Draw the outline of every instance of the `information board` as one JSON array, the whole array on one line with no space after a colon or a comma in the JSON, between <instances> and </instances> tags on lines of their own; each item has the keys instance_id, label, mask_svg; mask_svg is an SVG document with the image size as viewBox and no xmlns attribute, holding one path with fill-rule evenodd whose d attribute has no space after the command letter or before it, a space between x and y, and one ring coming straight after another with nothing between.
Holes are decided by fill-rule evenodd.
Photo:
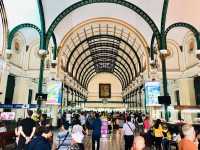
<instances>
[{"instance_id":1,"label":"information board","mask_svg":"<svg viewBox=\"0 0 200 150\"><path fill-rule=\"evenodd\" d=\"M15 118L15 112L1 112L0 115L0 120L6 120L4 121L10 120L14 120Z\"/></svg>"},{"instance_id":2,"label":"information board","mask_svg":"<svg viewBox=\"0 0 200 150\"><path fill-rule=\"evenodd\" d=\"M47 100L46 104L56 105L60 105L61 103L61 97L62 99L61 95L62 96L61 92L62 86L62 82L60 81L56 81L52 80L54 81L49 81L47 84L47 91L48 97L47 95Z\"/></svg>"},{"instance_id":3,"label":"information board","mask_svg":"<svg viewBox=\"0 0 200 150\"><path fill-rule=\"evenodd\" d=\"M160 96L160 82L156 82L157 81L153 82L146 82L145 85L145 94L146 106L153 106L160 105L158 102L158 96Z\"/></svg>"}]
</instances>

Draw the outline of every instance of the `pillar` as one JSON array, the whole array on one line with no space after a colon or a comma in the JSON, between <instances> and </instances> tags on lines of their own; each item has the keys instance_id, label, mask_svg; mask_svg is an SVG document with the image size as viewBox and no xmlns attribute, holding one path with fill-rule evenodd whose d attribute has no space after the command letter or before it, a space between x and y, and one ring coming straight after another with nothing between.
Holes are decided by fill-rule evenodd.
<instances>
[{"instance_id":1,"label":"pillar","mask_svg":"<svg viewBox=\"0 0 200 150\"><path fill-rule=\"evenodd\" d=\"M68 110L69 102L69 87L67 85L66 89L67 87L67 93L66 100L67 108Z\"/></svg>"}]
</instances>

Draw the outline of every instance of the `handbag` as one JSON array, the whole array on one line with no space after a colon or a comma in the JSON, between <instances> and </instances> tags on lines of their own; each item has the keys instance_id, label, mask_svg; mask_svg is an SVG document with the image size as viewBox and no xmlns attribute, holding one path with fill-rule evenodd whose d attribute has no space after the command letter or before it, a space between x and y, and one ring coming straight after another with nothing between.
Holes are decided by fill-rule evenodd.
<instances>
[{"instance_id":1,"label":"handbag","mask_svg":"<svg viewBox=\"0 0 200 150\"><path fill-rule=\"evenodd\" d=\"M63 144L69 134L69 131L64 138L61 144L60 143L56 149L56 150L60 150L59 149Z\"/></svg>"}]
</instances>

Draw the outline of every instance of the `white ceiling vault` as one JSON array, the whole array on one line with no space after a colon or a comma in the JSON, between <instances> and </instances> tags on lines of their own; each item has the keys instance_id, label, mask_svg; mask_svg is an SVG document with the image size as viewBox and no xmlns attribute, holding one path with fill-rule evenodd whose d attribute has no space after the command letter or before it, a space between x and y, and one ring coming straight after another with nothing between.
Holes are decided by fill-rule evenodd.
<instances>
[{"instance_id":1,"label":"white ceiling vault","mask_svg":"<svg viewBox=\"0 0 200 150\"><path fill-rule=\"evenodd\" d=\"M164 23L166 29L173 24L183 22L189 24L198 31L200 28L200 9L198 9L200 2L199 0L133 0L55 0L19 0L3 0L3 6L4 4L8 23L8 31L11 31L21 24L29 24L34 25L34 28L38 27L40 36L41 37L47 38L46 42L51 38L50 42L51 44L56 41L59 47L64 47L63 54L67 59L72 51L82 40L88 36L95 30L99 30L99 32L94 32L99 35L106 30L112 29L112 31L109 36L114 36L122 40L117 40L113 38L103 37L99 37L97 40L93 39L79 45L78 50L71 56L73 57L68 64L69 69L63 70L73 77L81 79L84 77L78 77L75 75L80 73L79 67L85 67L80 65L84 57L90 56L92 52L86 53L75 63L76 57L82 52L89 47L91 47L90 42L97 44L99 42L106 41L106 44L114 44L114 49L116 45L120 48L124 48L127 53L130 53L125 42L121 42L124 37L128 39L124 40L131 45L133 49L138 50L137 55L141 58L140 63L142 64L140 68L134 53L130 54L135 65L133 65L128 69L123 69L125 73L125 77L120 78L124 81L126 77L130 76L126 86L133 81L142 71L140 70L148 60L148 54L147 52L151 46L153 33L160 34L163 28L161 27ZM171 29L166 39L177 41L175 42L181 45L185 36L189 30L185 28L179 27ZM119 66L127 68L129 66L119 57L111 57L112 59L116 59L114 63L110 66L106 68L111 70L115 67L112 67L113 64L118 64ZM38 37L37 32L30 33L33 31L22 29L21 33L29 36L26 36L29 41ZM116 36L115 31L121 32L126 30L130 33L129 28L137 30L138 37L133 32L129 38L129 35ZM119 22L123 22L127 26L120 25L120 23L112 23L111 21L99 22L97 18L108 18L112 20L119 20ZM126 57L122 53L117 51L118 54L123 56L129 64L132 60ZM91 22L85 25L84 22L97 19L97 23ZM128 40L141 37L136 43L135 43ZM0 22L0 32L6 32L1 28L5 25ZM85 35L79 38L84 30L86 30ZM0 36L0 45L1 47L3 38ZM107 45L100 47L108 50ZM92 61L95 57L91 57L88 61ZM166 21L162 22L165 20L165 9L166 7ZM94 70L100 69L94 65ZM136 72L131 76L131 70ZM72 69L73 64L76 64L74 67L74 73ZM44 41L42 44L48 46ZM99 61L98 65L103 65ZM43 15L41 15L41 10L43 11ZM145 63L143 60L143 55L145 59ZM75 30L79 26L79 30ZM70 40L66 40L69 38L70 36ZM101 61L105 61L102 58ZM66 64L64 64L64 65L66 69ZM90 26L91 28L87 30ZM73 33L72 31L77 31Z\"/></svg>"},{"instance_id":2,"label":"white ceiling vault","mask_svg":"<svg viewBox=\"0 0 200 150\"><path fill-rule=\"evenodd\" d=\"M56 28L55 32L58 44L64 35L63 31L69 30L69 28L74 26L84 20L89 19L93 17L112 17L121 19L127 22L136 28L142 33L149 44L151 39L152 32L147 23L137 14L128 8L124 6L120 6L119 4L109 3L97 3L84 6L74 10L61 21ZM20 5L18 0L3 0L5 7L7 15L8 21L8 28L10 32L15 26L24 23L31 23L39 27L40 27L40 21L37 0L20 0ZM197 8L200 6L200 0L187 1L189 0L169 0L168 9L166 19L166 27L176 22L186 22L192 25L198 29L200 28L200 20L198 17L200 13L200 9ZM76 3L81 1L79 0L57 0L59 1L51 0L42 0L46 29L47 30L57 16L63 11L67 8ZM164 0L148 0L148 2L145 0L126 0L129 2L137 6L145 12L154 21L160 31L162 12Z\"/></svg>"},{"instance_id":3,"label":"white ceiling vault","mask_svg":"<svg viewBox=\"0 0 200 150\"><path fill-rule=\"evenodd\" d=\"M50 25L57 16L60 13L65 9L71 5L76 3L77 2L81 1L79 0L61 0L57 1L49 0L42 0L45 13L45 19L47 27L51 26ZM134 4L139 7L147 13L156 23L156 25L160 26L162 11L163 0L148 0L148 2L145 0L126 0L129 2ZM112 4L114 3L110 4L113 5L114 9L111 9L109 13L114 14L113 10L114 11L118 11L118 13L126 14L123 11L123 10L118 9L118 4ZM102 13L102 15L107 14L106 12L99 10L92 11L92 12L95 16L96 12L97 14ZM108 9L109 7L108 3L105 4L107 5L103 5L104 9ZM98 9L102 6L97 6L99 5L98 3L95 7ZM87 13L81 12L84 13L83 16ZM93 5L92 3L91 5ZM104 17L103 15L102 17ZM135 21L137 21L136 19ZM149 5L150 4L152 5Z\"/></svg>"},{"instance_id":4,"label":"white ceiling vault","mask_svg":"<svg viewBox=\"0 0 200 150\"><path fill-rule=\"evenodd\" d=\"M118 19L101 17L101 18L90 19L78 25L68 32L67 33L62 40L59 52L59 63L58 67L59 69L59 73L65 72L67 73L76 80L80 81L84 79L84 75L94 70L96 70L92 76L99 72L105 71L115 73L115 68L119 72L119 68L124 76L122 79L126 80L129 85L137 77L141 74L140 73L147 70L148 59L148 55L147 44L143 36L139 33L137 29L133 28L128 24ZM111 58L114 61L107 61Z\"/></svg>"}]
</instances>

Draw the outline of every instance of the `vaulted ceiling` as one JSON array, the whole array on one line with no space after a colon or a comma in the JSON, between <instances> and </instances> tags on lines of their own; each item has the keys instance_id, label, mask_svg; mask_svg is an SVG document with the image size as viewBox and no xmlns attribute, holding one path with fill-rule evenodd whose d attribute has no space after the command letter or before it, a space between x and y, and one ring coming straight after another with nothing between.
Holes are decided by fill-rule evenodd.
<instances>
[{"instance_id":1,"label":"vaulted ceiling","mask_svg":"<svg viewBox=\"0 0 200 150\"><path fill-rule=\"evenodd\" d=\"M161 34L166 33L167 38L176 40L180 44L185 33L191 30L195 33L196 38L199 39L198 31L200 28L200 17L199 19L200 9L197 7L200 6L200 0L195 0L191 1L187 0L118 0L35 0L9 0L4 0L0 4L5 6L5 10L6 18L5 15L0 23L0 32L7 33L2 30L2 26L7 26L10 33L9 40L11 40L15 32L24 27L30 27L37 30L41 38L40 47L42 49L47 49L49 41L55 44L55 50L61 45L66 48L62 51L66 61L63 65L63 70L76 80L83 86L87 86L87 81L91 78L93 74L104 71L114 73L119 79L125 89L143 70L144 66L143 61L143 56L146 60L150 54L147 51L152 48L155 39L159 40ZM143 39L142 40L145 44L134 43L134 34L131 35L129 31L126 34L127 27L121 26L118 24L113 24L109 22L90 23L81 27L70 35L68 34L81 24L88 20L102 17L117 19L136 29ZM173 30L167 34L173 27L181 27L179 30ZM7 25L3 22L7 18ZM9 46L11 42L8 40L8 48ZM54 60L57 55L55 51ZM1 46L2 48L3 42L0 42ZM84 75L80 75L83 70ZM1 16L3 10L1 7ZM90 71L92 74L87 75ZM0 37L1 41L4 39ZM138 48L135 47L137 44ZM178 31L178 36L176 33Z\"/></svg>"},{"instance_id":2,"label":"vaulted ceiling","mask_svg":"<svg viewBox=\"0 0 200 150\"><path fill-rule=\"evenodd\" d=\"M18 0L4 0L3 3L4 3L8 20L8 27L10 31L16 26L23 23L30 23L40 27L41 24L39 14L40 16L38 5L43 8L43 12L45 23L46 32L50 28L55 28L54 32L56 36L58 43L61 41L65 32L63 34L63 26L72 27L81 22L88 19L95 17L112 17L121 19L127 22L139 30L144 36L149 44L153 33L149 25L143 20L147 20L146 16L148 16L158 28L158 30L162 30L161 29L162 16L164 16L164 9L167 8L166 23L166 28L172 24L178 22L185 22L193 25L196 29L200 29L200 18L199 20L200 9L197 7L200 6L200 0L187 1L189 0L165 0L166 2L168 1L168 7L164 4L164 0L147 0L129 0L126 1L122 0L85 0L82 1L78 0L61 0L57 1L49 0L20 0L21 6ZM137 6L138 9L134 9L133 6ZM65 31L66 31L70 28L66 28ZM144 12L146 15L145 17Z\"/></svg>"}]
</instances>

